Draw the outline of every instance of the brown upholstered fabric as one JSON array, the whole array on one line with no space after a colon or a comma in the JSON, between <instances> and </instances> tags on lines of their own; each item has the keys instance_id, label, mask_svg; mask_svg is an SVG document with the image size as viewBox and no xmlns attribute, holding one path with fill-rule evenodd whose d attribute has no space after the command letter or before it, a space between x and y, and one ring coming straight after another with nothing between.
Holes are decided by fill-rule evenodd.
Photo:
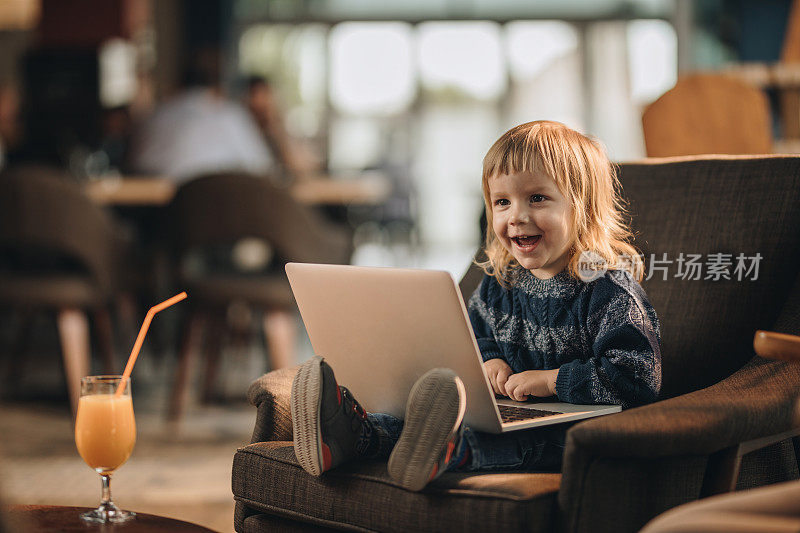
<instances>
[{"instance_id":1,"label":"brown upholstered fabric","mask_svg":"<svg viewBox=\"0 0 800 533\"><path fill-rule=\"evenodd\" d=\"M629 500L632 510L626 512L624 521L619 523L620 531L635 531L651 518L671 507L699 498L706 470L706 460L710 454L742 442L780 433L800 425L800 417L795 409L800 381L800 366L755 358L750 363L723 381L705 389L613 415L585 421L572 427L568 433L563 466L564 477L559 497L563 524L567 531L595 531L599 522L619 520L617 510L598 504L606 494L620 494L629 486L639 487L637 491L642 497ZM786 461L786 456L775 457L774 448L772 452L764 451L745 459L740 476L744 487L774 480L791 479L797 475L796 465ZM646 467L645 475L637 469ZM753 464L752 459L758 459L758 466ZM630 465L640 465L630 471Z\"/></svg>"},{"instance_id":2,"label":"brown upholstered fabric","mask_svg":"<svg viewBox=\"0 0 800 533\"><path fill-rule=\"evenodd\" d=\"M239 450L234 458L232 487L235 498L256 510L291 514L296 518L324 525L345 524L373 531L461 530L478 531L551 531L556 509L555 505L560 475L515 473L472 475L445 474L419 494L401 488L388 477L385 462L358 462L343 466L320 477L309 476L297 463L291 442L253 443ZM257 477L246 474L262 469L269 464L269 475Z\"/></svg>"},{"instance_id":3,"label":"brown upholstered fabric","mask_svg":"<svg viewBox=\"0 0 800 533\"><path fill-rule=\"evenodd\" d=\"M736 487L737 491L798 479L799 475L797 459L792 439L788 439L766 447L758 449L743 456Z\"/></svg>"},{"instance_id":4,"label":"brown upholstered fabric","mask_svg":"<svg viewBox=\"0 0 800 533\"><path fill-rule=\"evenodd\" d=\"M255 426L251 442L254 443L266 441L290 441L293 437L290 404L292 380L297 372L298 366L273 371L264 375L252 383L247 394L248 401L258 409Z\"/></svg>"},{"instance_id":5,"label":"brown upholstered fabric","mask_svg":"<svg viewBox=\"0 0 800 533\"><path fill-rule=\"evenodd\" d=\"M673 263L669 268L670 279L663 281L660 274L642 283L661 322L663 375L662 397L669 397L709 385L729 375L752 357L752 340L755 329L770 329L778 315L797 274L800 261L800 157L754 157L695 159L624 164L620 166L620 177L625 197L629 200L637 246L644 252L648 263L652 253L677 261L680 252L702 254L703 263L711 253L762 255L757 281L713 280L685 280L674 277L678 267Z\"/></svg>"},{"instance_id":6,"label":"brown upholstered fabric","mask_svg":"<svg viewBox=\"0 0 800 533\"><path fill-rule=\"evenodd\" d=\"M749 364L723 381L705 389L613 415L591 419L576 425L568 433L568 448L574 450L591 450L592 454L613 457L656 457L676 455L695 455L709 454L738 443L780 433L800 424L800 417L795 412L795 402L800 392L800 365L766 360L756 356Z\"/></svg>"},{"instance_id":7,"label":"brown upholstered fabric","mask_svg":"<svg viewBox=\"0 0 800 533\"><path fill-rule=\"evenodd\" d=\"M318 523L303 522L287 518L280 517L275 515L258 513L247 516L239 522L235 522L236 530L243 533L258 533L266 531L273 533L318 533L328 531L341 531L342 528L325 527ZM237 507L243 504L237 503Z\"/></svg>"},{"instance_id":8,"label":"brown upholstered fabric","mask_svg":"<svg viewBox=\"0 0 800 533\"><path fill-rule=\"evenodd\" d=\"M559 494L560 514L559 526L561 531L581 533L637 531L651 518L672 507L698 498L707 459L702 456L677 456L654 459L609 458L597 457L580 465L572 463L568 470L565 464L562 482L579 480L581 486L578 492L570 491L572 501L564 502L563 491Z\"/></svg>"}]
</instances>

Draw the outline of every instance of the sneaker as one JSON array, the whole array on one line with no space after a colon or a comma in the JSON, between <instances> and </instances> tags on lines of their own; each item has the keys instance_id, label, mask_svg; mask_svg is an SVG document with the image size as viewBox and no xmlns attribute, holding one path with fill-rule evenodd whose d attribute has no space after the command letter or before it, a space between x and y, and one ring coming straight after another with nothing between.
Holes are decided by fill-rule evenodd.
<instances>
[{"instance_id":1,"label":"sneaker","mask_svg":"<svg viewBox=\"0 0 800 533\"><path fill-rule=\"evenodd\" d=\"M332 369L320 356L315 356L300 367L292 383L291 406L294 451L301 466L307 473L317 476L328 470L357 456L357 443L367 421L367 414L346 388L338 386Z\"/></svg>"},{"instance_id":2,"label":"sneaker","mask_svg":"<svg viewBox=\"0 0 800 533\"><path fill-rule=\"evenodd\" d=\"M388 472L392 479L408 490L419 491L445 471L459 443L463 430L462 424L466 407L466 395L463 381L450 369L437 368L429 371L416 381L411 390L407 404L403 431L390 456L388 464Z\"/></svg>"}]
</instances>

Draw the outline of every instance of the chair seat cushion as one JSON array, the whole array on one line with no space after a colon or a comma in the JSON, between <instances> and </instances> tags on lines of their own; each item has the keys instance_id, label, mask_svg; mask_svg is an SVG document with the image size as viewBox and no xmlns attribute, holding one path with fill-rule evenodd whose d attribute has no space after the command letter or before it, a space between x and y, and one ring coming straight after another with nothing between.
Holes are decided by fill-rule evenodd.
<instances>
[{"instance_id":1,"label":"chair seat cushion","mask_svg":"<svg viewBox=\"0 0 800 533\"><path fill-rule=\"evenodd\" d=\"M49 308L76 307L83 308L101 305L109 297L90 277L76 274L52 274L30 275L0 273L0 304L38 308L44 307Z\"/></svg>"},{"instance_id":2,"label":"chair seat cushion","mask_svg":"<svg viewBox=\"0 0 800 533\"><path fill-rule=\"evenodd\" d=\"M235 499L249 508L250 514L277 515L324 526L386 531L489 531L493 530L539 532L554 531L556 522L557 498L561 477L559 473L484 473L478 474L446 473L419 493L407 491L392 481L387 474L385 461L360 461L341 466L319 477L312 476L303 471L296 459L291 442L280 441L255 443L239 449L234 457L232 487Z\"/></svg>"},{"instance_id":3,"label":"chair seat cushion","mask_svg":"<svg viewBox=\"0 0 800 533\"><path fill-rule=\"evenodd\" d=\"M295 304L288 282L284 276L248 276L226 275L209 275L202 278L185 280L184 285L185 289L195 301L207 303L213 305L225 305L235 300L241 300L256 306L264 308L293 308Z\"/></svg>"}]
</instances>

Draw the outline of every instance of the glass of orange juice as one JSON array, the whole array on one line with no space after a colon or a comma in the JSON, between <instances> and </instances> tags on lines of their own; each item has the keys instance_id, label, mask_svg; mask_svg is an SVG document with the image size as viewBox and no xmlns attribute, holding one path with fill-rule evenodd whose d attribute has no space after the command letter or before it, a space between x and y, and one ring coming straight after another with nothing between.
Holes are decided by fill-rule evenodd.
<instances>
[{"instance_id":1,"label":"glass of orange juice","mask_svg":"<svg viewBox=\"0 0 800 533\"><path fill-rule=\"evenodd\" d=\"M83 520L90 522L125 522L134 518L136 513L120 510L112 501L110 489L110 479L115 470L128 460L136 440L136 429L131 395L130 378L124 378L124 387L119 395L115 393L123 378L119 376L88 376L81 379L81 395L79 401L75 426L75 439L77 448L83 460L101 476L102 484L102 499L98 508L80 515Z\"/></svg>"}]
</instances>

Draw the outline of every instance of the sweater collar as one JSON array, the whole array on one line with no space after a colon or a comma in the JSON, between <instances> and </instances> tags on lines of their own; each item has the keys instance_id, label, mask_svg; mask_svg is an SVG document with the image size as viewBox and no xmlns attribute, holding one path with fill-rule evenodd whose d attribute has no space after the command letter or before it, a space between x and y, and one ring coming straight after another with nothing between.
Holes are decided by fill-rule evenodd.
<instances>
[{"instance_id":1,"label":"sweater collar","mask_svg":"<svg viewBox=\"0 0 800 533\"><path fill-rule=\"evenodd\" d=\"M519 268L516 273L516 286L528 294L539 296L564 296L569 294L573 294L583 285L582 281L572 278L566 269L548 279L540 279L533 275L529 270Z\"/></svg>"}]
</instances>

